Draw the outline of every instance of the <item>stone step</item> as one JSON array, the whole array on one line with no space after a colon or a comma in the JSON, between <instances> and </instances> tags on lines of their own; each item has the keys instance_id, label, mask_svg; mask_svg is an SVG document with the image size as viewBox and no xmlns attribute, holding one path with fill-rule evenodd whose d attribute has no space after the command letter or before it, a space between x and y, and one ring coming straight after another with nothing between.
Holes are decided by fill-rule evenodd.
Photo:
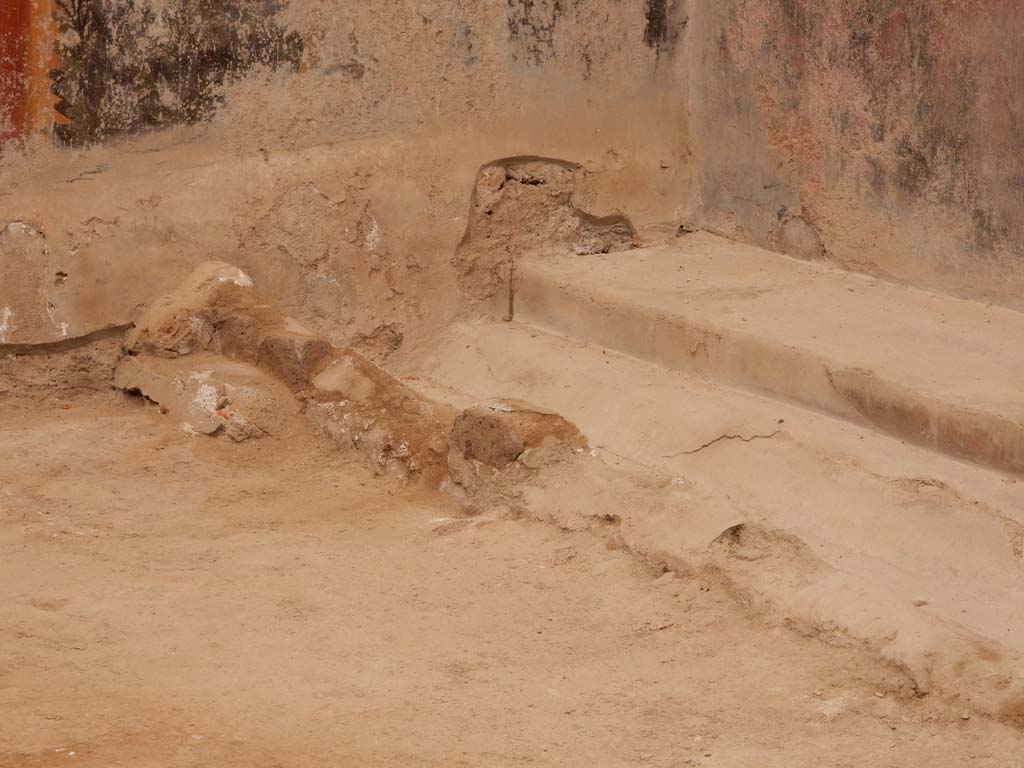
<instances>
[{"instance_id":1,"label":"stone step","mask_svg":"<svg viewBox=\"0 0 1024 768\"><path fill-rule=\"evenodd\" d=\"M514 319L679 370L693 372L878 428L900 439L1018 475L1024 474L1024 313L957 299L801 261L699 232L668 245L602 255L527 258L517 264L514 292Z\"/></svg>"},{"instance_id":2,"label":"stone step","mask_svg":"<svg viewBox=\"0 0 1024 768\"><path fill-rule=\"evenodd\" d=\"M753 551L715 563L748 594L772 606L771 611L827 638L853 637L913 674L919 694L932 690L994 715L1020 716L1024 695L1024 480L914 446L872 429L795 404L737 388L518 323L457 324L430 346L394 363L411 387L458 408L497 397L519 398L559 413L577 425L606 465L644 478L662 504L629 492L623 497L603 486L545 490L540 507L595 514L611 507L630 548L656 559L664 554L694 568L725 534L740 524L762 532L764 539Z\"/></svg>"}]
</instances>

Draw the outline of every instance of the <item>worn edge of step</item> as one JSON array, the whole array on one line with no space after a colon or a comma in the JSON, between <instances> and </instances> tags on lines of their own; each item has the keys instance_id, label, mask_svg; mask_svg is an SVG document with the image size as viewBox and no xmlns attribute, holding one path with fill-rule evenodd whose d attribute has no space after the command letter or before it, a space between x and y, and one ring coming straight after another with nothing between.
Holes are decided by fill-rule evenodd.
<instances>
[{"instance_id":1,"label":"worn edge of step","mask_svg":"<svg viewBox=\"0 0 1024 768\"><path fill-rule=\"evenodd\" d=\"M592 342L676 370L698 373L873 427L907 442L1016 475L1024 475L1024 425L1007 416L950 402L887 379L875 371L844 366L815 353L747 333L718 328L712 323L696 323L687 316L625 302L599 289L585 291L544 272L542 265L526 261L516 270L515 319Z\"/></svg>"},{"instance_id":2,"label":"worn edge of step","mask_svg":"<svg viewBox=\"0 0 1024 768\"><path fill-rule=\"evenodd\" d=\"M858 578L837 566L821 560L822 570L811 576L789 573L800 582L795 589L764 581L742 556L732 557L715 545L739 528L750 528L804 547L803 540L784 528L767 527L755 520L746 520L695 546L679 548L667 543L646 514L623 513L613 526L623 548L650 564L694 576L712 577L761 617L840 648L851 642L872 652L878 660L905 674L917 696L935 695L947 705L964 704L969 711L1018 727L1024 727L1024 655L995 639L946 617L919 611L894 598L883 585ZM576 526L576 520L596 520L600 530L606 530L607 521L593 517L590 508L577 508L587 494L573 487L573 480L587 482L587 472L575 477L537 478L520 489L529 492L521 511L532 519L565 528ZM647 484L636 478L652 476L666 478L662 470L639 463L638 459L603 450L581 457L593 482L595 467L599 478L635 481L626 510L647 505L639 501ZM410 378L433 398L456 405L462 399L473 400L454 383L418 373ZM653 496L662 502L675 491L662 489ZM844 598L837 603L829 586L838 587ZM543 400L531 395L542 407L554 407ZM880 616L901 616L897 622Z\"/></svg>"}]
</instances>

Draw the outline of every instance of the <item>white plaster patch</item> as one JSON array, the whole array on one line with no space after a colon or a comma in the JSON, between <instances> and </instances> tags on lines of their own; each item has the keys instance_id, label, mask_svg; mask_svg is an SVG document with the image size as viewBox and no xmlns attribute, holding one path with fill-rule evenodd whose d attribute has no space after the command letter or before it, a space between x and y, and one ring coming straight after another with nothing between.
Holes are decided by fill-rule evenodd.
<instances>
[{"instance_id":1,"label":"white plaster patch","mask_svg":"<svg viewBox=\"0 0 1024 768\"><path fill-rule=\"evenodd\" d=\"M174 380L175 387L180 395L190 391L191 406L200 412L212 414L216 412L221 401L221 396L216 386L206 383L212 375L213 371L197 371L190 374L187 379L179 377Z\"/></svg>"},{"instance_id":2,"label":"white plaster patch","mask_svg":"<svg viewBox=\"0 0 1024 768\"><path fill-rule=\"evenodd\" d=\"M210 413L216 412L220 398L217 388L209 384L202 384L197 389L193 399L193 403L200 408Z\"/></svg>"},{"instance_id":3,"label":"white plaster patch","mask_svg":"<svg viewBox=\"0 0 1024 768\"><path fill-rule=\"evenodd\" d=\"M368 248L373 253L377 248L380 241L380 228L378 223L372 215L368 215L368 224L365 241Z\"/></svg>"},{"instance_id":4,"label":"white plaster patch","mask_svg":"<svg viewBox=\"0 0 1024 768\"><path fill-rule=\"evenodd\" d=\"M42 293L44 300L46 300L46 312L49 319L54 328L59 332L60 325L57 321L55 307L52 302L48 298L45 286L45 276L46 272L44 269L44 279Z\"/></svg>"},{"instance_id":5,"label":"white plaster patch","mask_svg":"<svg viewBox=\"0 0 1024 768\"><path fill-rule=\"evenodd\" d=\"M839 696L839 697L821 702L818 708L821 713L828 722L835 720L846 708L846 696Z\"/></svg>"},{"instance_id":6,"label":"white plaster patch","mask_svg":"<svg viewBox=\"0 0 1024 768\"><path fill-rule=\"evenodd\" d=\"M19 233L35 237L39 237L39 232L29 224L21 221L13 221L8 223L5 229L10 233Z\"/></svg>"},{"instance_id":7,"label":"white plaster patch","mask_svg":"<svg viewBox=\"0 0 1024 768\"><path fill-rule=\"evenodd\" d=\"M12 319L15 313L9 307L0 308L0 343L6 343L7 341L8 335L12 328Z\"/></svg>"},{"instance_id":8,"label":"white plaster patch","mask_svg":"<svg viewBox=\"0 0 1024 768\"><path fill-rule=\"evenodd\" d=\"M239 287L250 288L255 285L251 277L241 270L236 268L233 274L224 274L217 277L217 283L232 282Z\"/></svg>"},{"instance_id":9,"label":"white plaster patch","mask_svg":"<svg viewBox=\"0 0 1024 768\"><path fill-rule=\"evenodd\" d=\"M254 283L251 277L239 269L234 279L235 284L241 287L247 287L245 288L253 287Z\"/></svg>"}]
</instances>

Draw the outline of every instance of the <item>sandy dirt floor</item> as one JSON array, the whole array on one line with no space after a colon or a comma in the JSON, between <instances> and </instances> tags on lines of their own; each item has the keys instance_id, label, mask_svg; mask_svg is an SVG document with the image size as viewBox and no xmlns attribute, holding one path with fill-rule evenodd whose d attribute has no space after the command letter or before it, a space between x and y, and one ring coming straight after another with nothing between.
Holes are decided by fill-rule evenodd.
<instances>
[{"instance_id":1,"label":"sandy dirt floor","mask_svg":"<svg viewBox=\"0 0 1024 768\"><path fill-rule=\"evenodd\" d=\"M530 520L462 519L450 500L378 481L312 436L283 445L275 437L243 444L182 434L159 410L124 395L100 394L69 399L51 396L0 403L0 765L150 768L208 766L271 768L322 766L985 766L1024 766L1024 737L1018 730L908 695L904 678L857 648L840 648L801 636L740 604L719 584L659 573L594 533L571 533Z\"/></svg>"}]
</instances>

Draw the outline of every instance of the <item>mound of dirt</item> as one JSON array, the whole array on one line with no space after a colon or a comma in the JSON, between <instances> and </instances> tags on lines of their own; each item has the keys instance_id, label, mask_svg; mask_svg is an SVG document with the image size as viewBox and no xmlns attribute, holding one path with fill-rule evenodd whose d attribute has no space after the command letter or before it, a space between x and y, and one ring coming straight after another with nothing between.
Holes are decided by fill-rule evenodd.
<instances>
[{"instance_id":1,"label":"mound of dirt","mask_svg":"<svg viewBox=\"0 0 1024 768\"><path fill-rule=\"evenodd\" d=\"M140 392L176 414L195 431L206 434L224 433L237 440L279 429L269 416L289 411L270 385L261 396L257 374L261 369L288 388L320 432L330 437L342 450L356 452L377 472L440 486L450 470L449 435L462 461L481 462L501 470L530 449L556 445L583 447L586 443L576 428L557 415L515 402L496 402L458 413L453 407L429 400L352 350L335 347L264 302L249 276L234 266L221 262L200 264L178 288L150 303L124 341L126 356L119 364L115 384L122 389ZM251 367L241 372L219 361L225 357ZM184 366L168 366L168 360L188 359Z\"/></svg>"},{"instance_id":2,"label":"mound of dirt","mask_svg":"<svg viewBox=\"0 0 1024 768\"><path fill-rule=\"evenodd\" d=\"M126 356L120 362L114 374L114 386L125 391L138 393L161 406L161 410L175 418L184 432L208 435L223 434L236 442L271 435L285 435L300 410L300 405L285 386L265 372L251 365L229 360L218 355L202 352L193 355L172 359L149 356Z\"/></svg>"},{"instance_id":3,"label":"mound of dirt","mask_svg":"<svg viewBox=\"0 0 1024 768\"><path fill-rule=\"evenodd\" d=\"M453 448L459 450L464 458L482 463L500 470L522 457L527 450L559 444L581 449L587 446L586 439L573 424L557 414L516 401L498 400L466 409L455 419L451 439Z\"/></svg>"}]
</instances>

